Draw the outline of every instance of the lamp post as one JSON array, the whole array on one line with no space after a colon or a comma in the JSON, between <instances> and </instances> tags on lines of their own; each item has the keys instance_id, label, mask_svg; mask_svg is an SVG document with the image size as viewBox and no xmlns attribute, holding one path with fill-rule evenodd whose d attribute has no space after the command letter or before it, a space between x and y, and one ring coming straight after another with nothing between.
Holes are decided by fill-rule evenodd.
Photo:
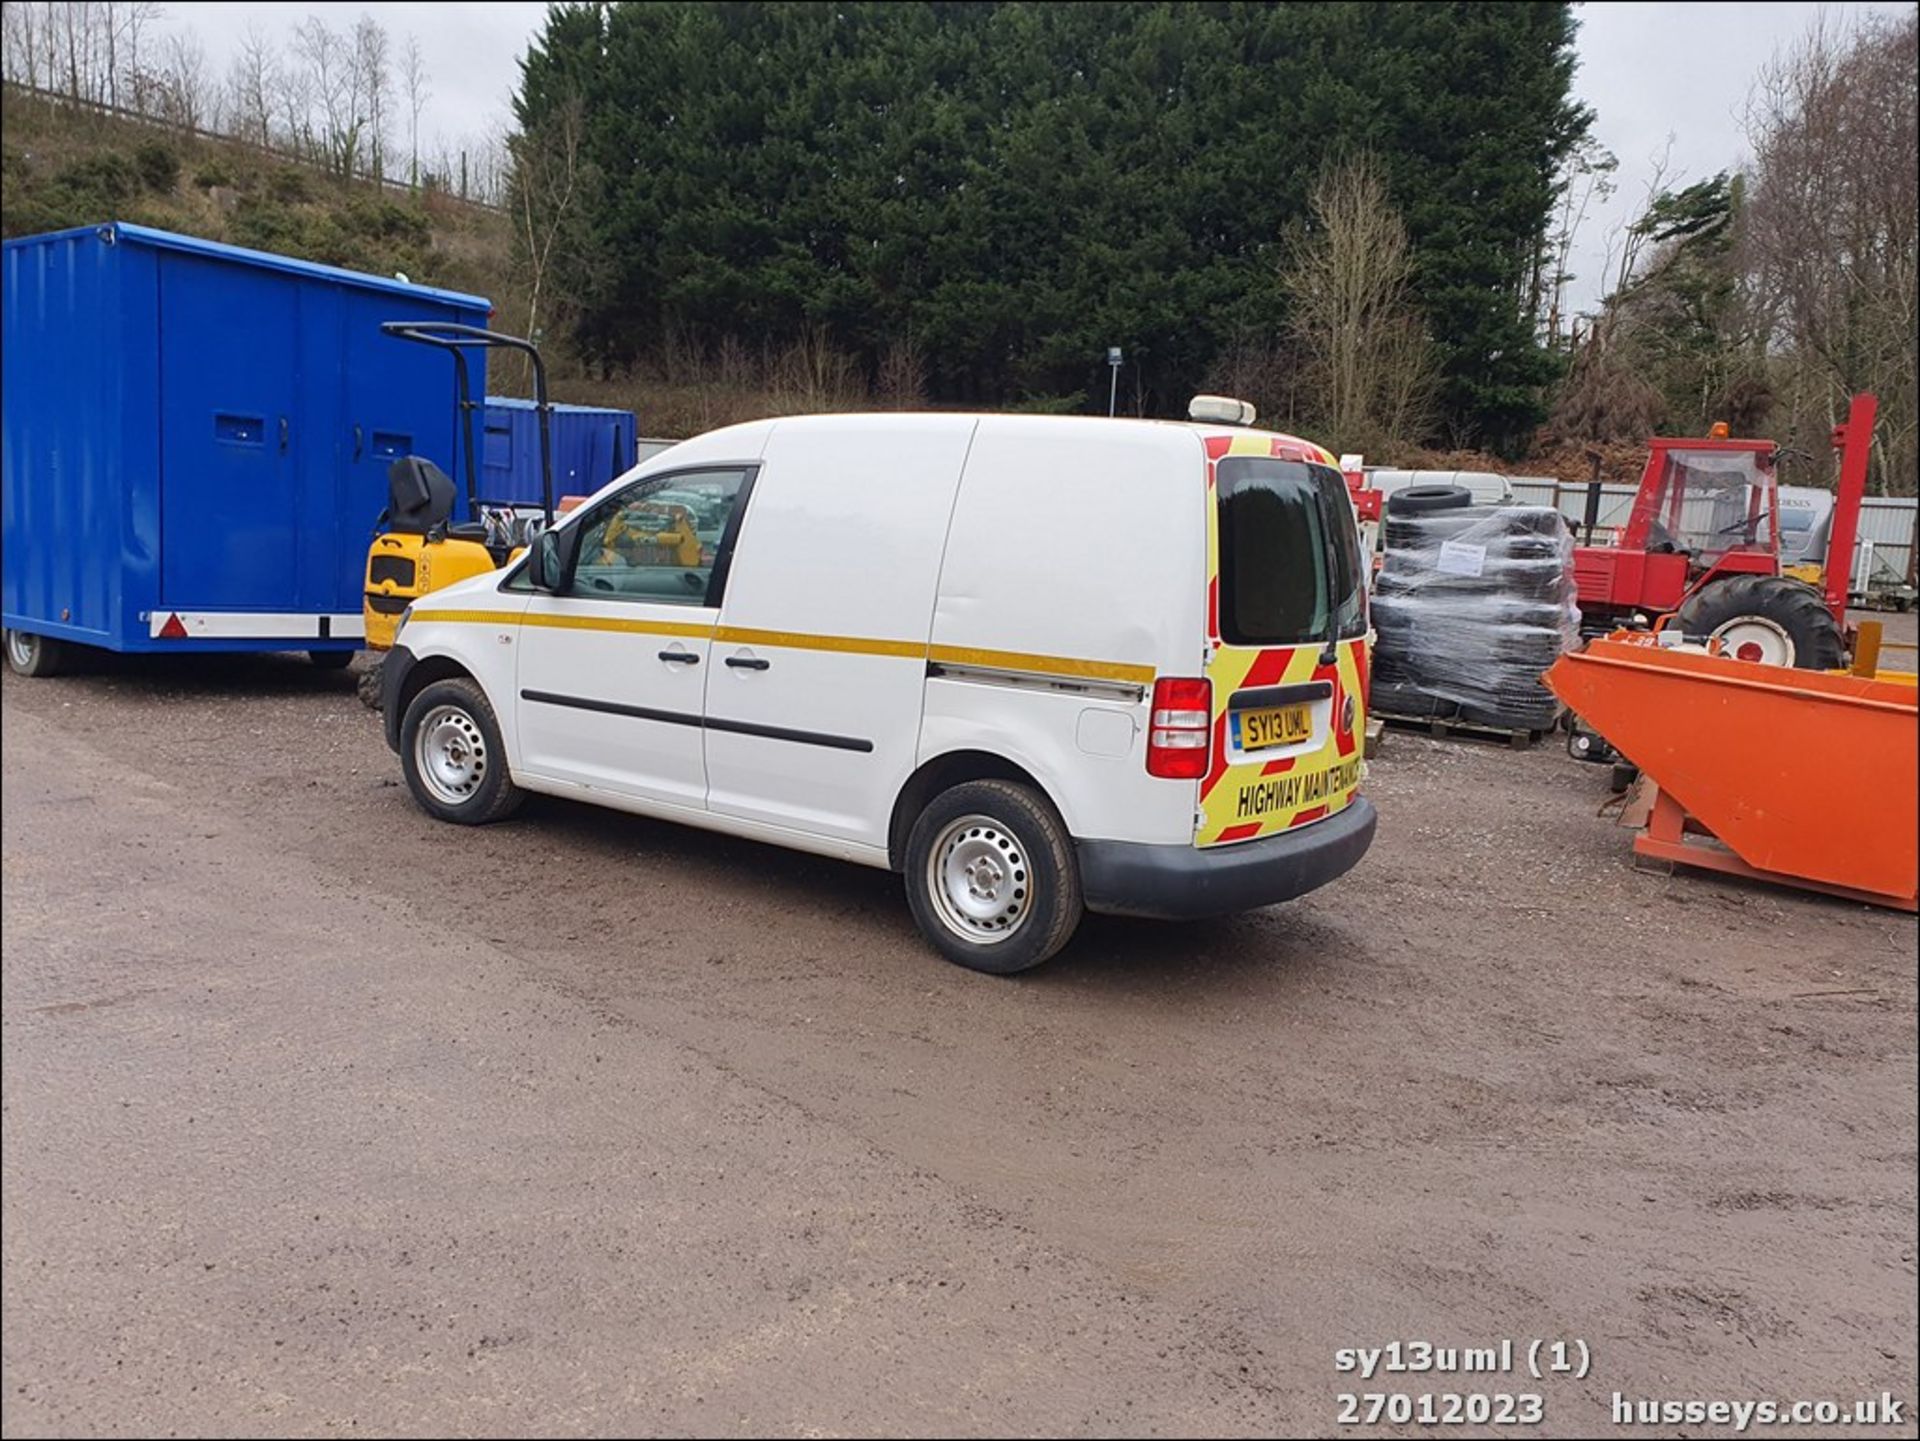
<instances>
[{"instance_id":1,"label":"lamp post","mask_svg":"<svg viewBox=\"0 0 1920 1441\"><path fill-rule=\"evenodd\" d=\"M1123 352L1120 346L1110 346L1107 351L1107 362L1110 368L1109 418L1113 417L1116 412L1118 372L1123 362Z\"/></svg>"}]
</instances>

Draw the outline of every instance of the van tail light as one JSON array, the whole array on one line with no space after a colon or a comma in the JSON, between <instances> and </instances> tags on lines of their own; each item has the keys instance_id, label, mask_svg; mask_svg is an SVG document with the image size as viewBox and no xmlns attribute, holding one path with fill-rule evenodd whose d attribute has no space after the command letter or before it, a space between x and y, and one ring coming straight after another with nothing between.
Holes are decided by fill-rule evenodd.
<instances>
[{"instance_id":1,"label":"van tail light","mask_svg":"<svg viewBox=\"0 0 1920 1441\"><path fill-rule=\"evenodd\" d=\"M1212 725L1211 685L1208 679L1162 678L1155 681L1152 694L1146 766L1149 775L1166 778L1204 778L1210 769Z\"/></svg>"}]
</instances>

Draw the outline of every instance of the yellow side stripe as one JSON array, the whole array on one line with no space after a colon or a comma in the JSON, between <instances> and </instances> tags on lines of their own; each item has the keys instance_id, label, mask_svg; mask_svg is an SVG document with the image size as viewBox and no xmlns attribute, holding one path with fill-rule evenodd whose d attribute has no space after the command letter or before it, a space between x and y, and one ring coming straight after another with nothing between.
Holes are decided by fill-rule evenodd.
<instances>
[{"instance_id":1,"label":"yellow side stripe","mask_svg":"<svg viewBox=\"0 0 1920 1441\"><path fill-rule=\"evenodd\" d=\"M712 623L691 623L589 616L526 615L510 616L488 611L424 610L416 613L414 621L421 624L433 622L492 624L508 627L524 625L550 628L645 634L708 639L715 632Z\"/></svg>"},{"instance_id":2,"label":"yellow side stripe","mask_svg":"<svg viewBox=\"0 0 1920 1441\"><path fill-rule=\"evenodd\" d=\"M1111 680L1146 685L1154 681L1155 671L1150 666L961 647L933 646L929 656L933 662L1014 671L1034 671L1081 679Z\"/></svg>"},{"instance_id":3,"label":"yellow side stripe","mask_svg":"<svg viewBox=\"0 0 1920 1441\"><path fill-rule=\"evenodd\" d=\"M699 638L725 643L904 658L1009 671L1026 671L1080 679L1108 680L1147 685L1156 677L1152 666L966 647L932 646L919 642L848 636L833 636L729 626L591 616L524 615L516 617L488 611L428 609L416 612L413 623L463 623L544 627Z\"/></svg>"},{"instance_id":4,"label":"yellow side stripe","mask_svg":"<svg viewBox=\"0 0 1920 1441\"><path fill-rule=\"evenodd\" d=\"M830 636L720 625L715 632L715 641L746 645L760 645L828 652L864 654L919 659L927 657L926 643L845 636Z\"/></svg>"}]
</instances>

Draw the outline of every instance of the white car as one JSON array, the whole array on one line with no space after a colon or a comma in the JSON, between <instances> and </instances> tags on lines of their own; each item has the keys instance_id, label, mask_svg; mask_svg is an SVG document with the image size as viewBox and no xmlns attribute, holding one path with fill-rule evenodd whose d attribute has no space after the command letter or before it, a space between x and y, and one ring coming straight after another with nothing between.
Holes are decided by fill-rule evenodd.
<instances>
[{"instance_id":1,"label":"white car","mask_svg":"<svg viewBox=\"0 0 1920 1441\"><path fill-rule=\"evenodd\" d=\"M947 958L984 971L1013 972L1041 962L1068 940L1084 909L1171 918L1218 914L1280 902L1340 876L1368 849L1376 814L1360 795L1368 623L1351 508L1333 457L1305 440L1232 426L1004 415L917 414L783 418L730 427L677 445L613 482L542 536L521 563L415 600L384 668L386 731L418 804L448 822L501 819L527 790L565 796L903 872L918 926ZM725 497L720 543L699 560L620 518L651 497L673 491Z\"/></svg>"}]
</instances>

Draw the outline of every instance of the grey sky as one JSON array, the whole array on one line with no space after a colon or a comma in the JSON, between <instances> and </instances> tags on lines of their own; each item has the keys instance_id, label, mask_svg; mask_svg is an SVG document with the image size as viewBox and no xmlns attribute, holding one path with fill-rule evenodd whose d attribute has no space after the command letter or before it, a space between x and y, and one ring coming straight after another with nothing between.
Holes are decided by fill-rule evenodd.
<instances>
[{"instance_id":1,"label":"grey sky","mask_svg":"<svg viewBox=\"0 0 1920 1441\"><path fill-rule=\"evenodd\" d=\"M1909 7L1893 3L1640 3L1602 0L1580 5L1578 96L1596 111L1595 138L1620 159L1617 196L1589 214L1572 267L1578 275L1569 299L1577 310L1598 300L1608 239L1636 209L1671 134L1670 178L1698 179L1739 164L1747 151L1739 116L1754 75L1776 49L1802 34L1823 10L1841 23L1866 10L1894 11ZM418 35L432 80L432 96L422 123L422 150L504 128L520 55L545 14L542 3L440 3L168 4L160 28L188 26L199 36L214 74L223 74L250 20L284 47L293 27L311 12L344 30L363 12L374 15L401 45L409 32Z\"/></svg>"}]
</instances>

